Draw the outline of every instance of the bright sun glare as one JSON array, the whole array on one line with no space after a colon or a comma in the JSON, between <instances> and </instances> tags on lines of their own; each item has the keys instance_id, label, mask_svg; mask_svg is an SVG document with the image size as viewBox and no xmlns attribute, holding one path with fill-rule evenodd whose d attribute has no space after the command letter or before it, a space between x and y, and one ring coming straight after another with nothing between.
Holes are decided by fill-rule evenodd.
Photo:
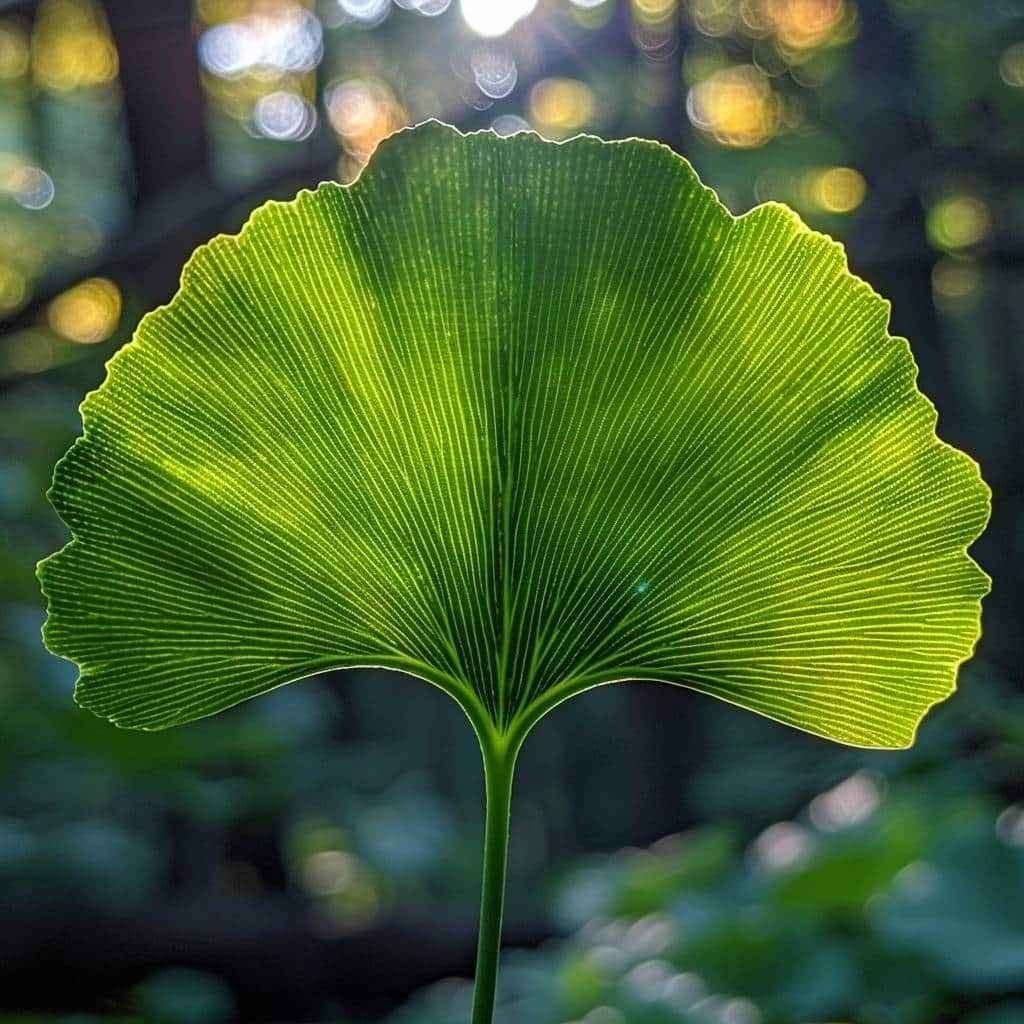
<instances>
[{"instance_id":1,"label":"bright sun glare","mask_svg":"<svg viewBox=\"0 0 1024 1024\"><path fill-rule=\"evenodd\" d=\"M461 13L468 26L479 35L486 37L497 37L506 33L518 22L530 15L537 5L538 0L461 0Z\"/></svg>"}]
</instances>

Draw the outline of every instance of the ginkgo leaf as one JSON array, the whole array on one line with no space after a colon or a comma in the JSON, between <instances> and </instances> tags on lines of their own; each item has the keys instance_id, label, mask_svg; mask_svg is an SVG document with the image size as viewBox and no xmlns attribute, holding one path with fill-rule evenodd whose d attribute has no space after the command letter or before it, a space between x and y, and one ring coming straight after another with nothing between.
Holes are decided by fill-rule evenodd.
<instances>
[{"instance_id":1,"label":"ginkgo leaf","mask_svg":"<svg viewBox=\"0 0 1024 1024\"><path fill-rule=\"evenodd\" d=\"M947 696L977 637L986 578L965 552L985 524L989 497L973 461L936 439L934 408L917 390L908 343L887 334L888 304L847 270L842 249L776 204L733 218L682 159L655 143L463 135L433 122L387 140L354 185L324 184L288 203L266 203L236 237L220 237L195 252L173 302L147 316L83 407L85 432L58 467L51 499L75 538L40 570L50 606L46 643L81 667L76 699L119 724L155 729L210 714L277 686L332 667L379 665L418 675L448 691L483 732L516 737L564 697L607 681L648 678L688 686L825 737L868 746L907 745L927 707Z\"/></svg>"}]
</instances>

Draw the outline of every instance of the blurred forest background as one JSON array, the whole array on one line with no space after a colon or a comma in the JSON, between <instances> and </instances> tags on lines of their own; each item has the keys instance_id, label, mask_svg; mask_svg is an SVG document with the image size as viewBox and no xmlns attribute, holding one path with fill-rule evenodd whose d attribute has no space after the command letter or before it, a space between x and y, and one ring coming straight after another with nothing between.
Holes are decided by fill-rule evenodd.
<instances>
[{"instance_id":1,"label":"blurred forest background","mask_svg":"<svg viewBox=\"0 0 1024 1024\"><path fill-rule=\"evenodd\" d=\"M978 656L963 670L959 692L927 720L912 751L867 753L840 748L685 691L641 684L600 689L562 708L534 733L520 761L515 820L501 1024L1019 1024L1024 1021L1024 699L1017 599L1024 570L1022 381L1024 377L1024 5L1020 0L142 0L0 0L0 581L0 1022L195 1024L312 1021L465 1024L469 1006L482 823L480 756L458 710L437 691L377 672L342 673L303 682L208 721L157 735L121 732L72 705L74 669L44 651L34 563L66 538L44 498L53 464L81 429L76 406L144 312L169 299L188 253L217 232L237 230L253 206L329 178L351 181L383 135L431 116L471 129L659 138L689 158L735 212L778 199L847 244L852 268L893 301L892 329L911 338L923 388L940 409L940 436L977 457L994 492L994 517L975 554L995 579Z\"/></svg>"}]
</instances>

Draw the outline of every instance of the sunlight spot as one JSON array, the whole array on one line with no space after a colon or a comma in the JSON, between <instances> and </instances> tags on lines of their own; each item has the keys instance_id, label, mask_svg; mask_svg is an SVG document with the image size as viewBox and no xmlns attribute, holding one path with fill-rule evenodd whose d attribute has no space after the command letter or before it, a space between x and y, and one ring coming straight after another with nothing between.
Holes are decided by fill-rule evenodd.
<instances>
[{"instance_id":1,"label":"sunlight spot","mask_svg":"<svg viewBox=\"0 0 1024 1024\"><path fill-rule=\"evenodd\" d=\"M308 890L319 895L333 894L344 890L355 877L357 869L356 861L352 854L339 850L325 850L313 854L304 864L302 870L303 883Z\"/></svg>"},{"instance_id":2,"label":"sunlight spot","mask_svg":"<svg viewBox=\"0 0 1024 1024\"><path fill-rule=\"evenodd\" d=\"M16 23L0 23L0 80L8 80L20 78L27 71L29 64L29 53L28 42L25 34Z\"/></svg>"},{"instance_id":3,"label":"sunlight spot","mask_svg":"<svg viewBox=\"0 0 1024 1024\"><path fill-rule=\"evenodd\" d=\"M698 31L705 35L713 37L720 37L728 35L737 25L738 17L735 4L729 0L689 0L690 12Z\"/></svg>"},{"instance_id":4,"label":"sunlight spot","mask_svg":"<svg viewBox=\"0 0 1024 1024\"><path fill-rule=\"evenodd\" d=\"M722 145L737 148L753 148L764 144L777 132L782 116L782 102L773 90L768 78L752 65L741 65L727 68L716 72L690 89L685 107L692 123Z\"/></svg>"},{"instance_id":5,"label":"sunlight spot","mask_svg":"<svg viewBox=\"0 0 1024 1024\"><path fill-rule=\"evenodd\" d=\"M310 103L296 94L284 91L274 91L260 98L255 105L253 118L257 131L266 138L284 141L300 141L309 137L315 129L317 118L316 111Z\"/></svg>"},{"instance_id":6,"label":"sunlight spot","mask_svg":"<svg viewBox=\"0 0 1024 1024\"><path fill-rule=\"evenodd\" d=\"M390 11L391 4L390 0L338 0L339 5L344 14L353 20L367 26L375 26L381 23Z\"/></svg>"},{"instance_id":7,"label":"sunlight spot","mask_svg":"<svg viewBox=\"0 0 1024 1024\"><path fill-rule=\"evenodd\" d=\"M541 132L554 138L564 138L576 132L591 121L596 111L596 99L591 89L584 83L573 79L559 78L547 78L535 84L529 93L529 108L531 120Z\"/></svg>"},{"instance_id":8,"label":"sunlight spot","mask_svg":"<svg viewBox=\"0 0 1024 1024\"><path fill-rule=\"evenodd\" d=\"M933 295L937 306L947 313L958 313L970 308L979 294L983 281L983 276L979 267L974 263L961 257L951 256L944 256L937 262L932 271L932 281Z\"/></svg>"},{"instance_id":9,"label":"sunlight spot","mask_svg":"<svg viewBox=\"0 0 1024 1024\"><path fill-rule=\"evenodd\" d=\"M106 340L112 335L119 322L122 304L120 291L112 281L104 278L93 278L82 282L55 298L48 307L47 316L50 327L57 333L68 340L83 344L95 344Z\"/></svg>"},{"instance_id":10,"label":"sunlight spot","mask_svg":"<svg viewBox=\"0 0 1024 1024\"><path fill-rule=\"evenodd\" d=\"M761 0L761 12L781 47L796 49L805 49L823 44L843 20L845 12L844 0Z\"/></svg>"},{"instance_id":11,"label":"sunlight spot","mask_svg":"<svg viewBox=\"0 0 1024 1024\"><path fill-rule=\"evenodd\" d=\"M979 198L965 194L944 197L928 211L926 223L928 238L939 249L963 249L974 245L987 238L991 225L991 216L988 206Z\"/></svg>"},{"instance_id":12,"label":"sunlight spot","mask_svg":"<svg viewBox=\"0 0 1024 1024\"><path fill-rule=\"evenodd\" d=\"M427 17L436 17L448 10L451 4L451 0L395 0L396 4L404 9L413 11Z\"/></svg>"},{"instance_id":13,"label":"sunlight spot","mask_svg":"<svg viewBox=\"0 0 1024 1024\"><path fill-rule=\"evenodd\" d=\"M1015 804L1006 808L999 816L996 822L996 835L1007 845L1018 847L1024 847L1024 804Z\"/></svg>"},{"instance_id":14,"label":"sunlight spot","mask_svg":"<svg viewBox=\"0 0 1024 1024\"><path fill-rule=\"evenodd\" d=\"M461 13L466 24L478 35L486 37L498 37L510 31L516 24L529 16L536 8L538 0L461 0Z\"/></svg>"},{"instance_id":15,"label":"sunlight spot","mask_svg":"<svg viewBox=\"0 0 1024 1024\"><path fill-rule=\"evenodd\" d=\"M28 283L24 275L16 268L0 263L0 314L6 314L18 308L24 301L28 293Z\"/></svg>"},{"instance_id":16,"label":"sunlight spot","mask_svg":"<svg viewBox=\"0 0 1024 1024\"><path fill-rule=\"evenodd\" d=\"M657 957L664 954L675 936L675 929L670 920L663 915L651 914L637 920L629 927L623 940L624 948L629 952L637 956Z\"/></svg>"},{"instance_id":17,"label":"sunlight spot","mask_svg":"<svg viewBox=\"0 0 1024 1024\"><path fill-rule=\"evenodd\" d=\"M517 115L509 114L504 114L495 118L491 125L492 130L498 135L502 137L506 137L517 134L524 131L532 131L531 126L525 119Z\"/></svg>"},{"instance_id":18,"label":"sunlight spot","mask_svg":"<svg viewBox=\"0 0 1024 1024\"><path fill-rule=\"evenodd\" d=\"M667 982L664 988L664 999L674 1008L683 1012L687 1011L707 995L707 989L703 981L697 974L690 972L675 973Z\"/></svg>"},{"instance_id":19,"label":"sunlight spot","mask_svg":"<svg viewBox=\"0 0 1024 1024\"><path fill-rule=\"evenodd\" d=\"M635 16L640 20L650 26L659 26L675 17L677 13L677 0L632 0L632 5Z\"/></svg>"},{"instance_id":20,"label":"sunlight spot","mask_svg":"<svg viewBox=\"0 0 1024 1024\"><path fill-rule=\"evenodd\" d=\"M115 80L118 72L118 54L101 12L90 0L46 0L40 7L34 23L31 41L31 65L35 81L44 89L60 92L106 84Z\"/></svg>"},{"instance_id":21,"label":"sunlight spot","mask_svg":"<svg viewBox=\"0 0 1024 1024\"><path fill-rule=\"evenodd\" d=\"M814 825L824 831L835 831L858 824L870 817L877 809L881 801L881 792L877 783L863 772L858 772L831 789L814 797L809 808L809 815Z\"/></svg>"},{"instance_id":22,"label":"sunlight spot","mask_svg":"<svg viewBox=\"0 0 1024 1024\"><path fill-rule=\"evenodd\" d=\"M221 77L233 78L252 72L305 72L313 70L319 64L323 54L322 25L313 14L297 6L288 5L270 14L259 14L213 26L203 33L198 43L200 63L208 70Z\"/></svg>"},{"instance_id":23,"label":"sunlight spot","mask_svg":"<svg viewBox=\"0 0 1024 1024\"><path fill-rule=\"evenodd\" d=\"M313 853L301 864L301 882L307 891L323 900L322 906L334 923L346 930L353 930L365 927L376 917L380 907L380 897L376 883L366 866L356 855L341 849L325 849Z\"/></svg>"},{"instance_id":24,"label":"sunlight spot","mask_svg":"<svg viewBox=\"0 0 1024 1024\"><path fill-rule=\"evenodd\" d=\"M597 970L612 973L618 973L626 963L626 955L622 949L616 945L602 943L594 946L587 954L587 958Z\"/></svg>"},{"instance_id":25,"label":"sunlight spot","mask_svg":"<svg viewBox=\"0 0 1024 1024\"><path fill-rule=\"evenodd\" d=\"M855 168L836 166L813 171L807 177L805 186L808 196L817 207L831 213L848 213L859 207L863 202L866 195L866 183L864 178Z\"/></svg>"},{"instance_id":26,"label":"sunlight spot","mask_svg":"<svg viewBox=\"0 0 1024 1024\"><path fill-rule=\"evenodd\" d=\"M353 161L355 170L362 166L381 140L404 125L407 120L407 114L386 83L379 79L367 77L350 79L333 83L326 88L324 100L330 124L339 136L346 153Z\"/></svg>"},{"instance_id":27,"label":"sunlight spot","mask_svg":"<svg viewBox=\"0 0 1024 1024\"><path fill-rule=\"evenodd\" d=\"M1018 42L1009 46L1000 57L999 68L1000 76L1005 84L1015 88L1024 88L1024 42Z\"/></svg>"},{"instance_id":28,"label":"sunlight spot","mask_svg":"<svg viewBox=\"0 0 1024 1024\"><path fill-rule=\"evenodd\" d=\"M782 871L802 866L809 858L813 848L813 838L807 829L793 822L779 822L765 829L754 841L753 850L755 858L760 865L771 872Z\"/></svg>"},{"instance_id":29,"label":"sunlight spot","mask_svg":"<svg viewBox=\"0 0 1024 1024\"><path fill-rule=\"evenodd\" d=\"M508 96L513 90L517 82L518 74L515 60L507 50L494 46L486 46L475 49L471 58L471 67L477 87L489 98L498 99Z\"/></svg>"},{"instance_id":30,"label":"sunlight spot","mask_svg":"<svg viewBox=\"0 0 1024 1024\"><path fill-rule=\"evenodd\" d=\"M55 194L54 184L50 176L40 168L26 162L19 162L16 157L15 162L9 162L0 172L0 189L9 193L14 200L25 209L34 210L45 209L52 201Z\"/></svg>"},{"instance_id":31,"label":"sunlight spot","mask_svg":"<svg viewBox=\"0 0 1024 1024\"><path fill-rule=\"evenodd\" d=\"M661 958L641 962L629 970L622 981L636 998L646 1001L653 1001L659 999L676 973L671 964Z\"/></svg>"},{"instance_id":32,"label":"sunlight spot","mask_svg":"<svg viewBox=\"0 0 1024 1024\"><path fill-rule=\"evenodd\" d=\"M48 174L39 167L27 167L22 172L21 179L12 192L15 201L25 208L35 210L43 209L51 203L54 197L55 191L54 183Z\"/></svg>"}]
</instances>

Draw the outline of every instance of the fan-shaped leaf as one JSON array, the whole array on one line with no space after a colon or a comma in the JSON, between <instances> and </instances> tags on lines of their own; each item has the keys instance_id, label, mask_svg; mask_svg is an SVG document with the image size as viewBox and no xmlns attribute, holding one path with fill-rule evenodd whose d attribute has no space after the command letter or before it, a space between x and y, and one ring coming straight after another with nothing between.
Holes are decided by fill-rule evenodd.
<instances>
[{"instance_id":1,"label":"fan-shaped leaf","mask_svg":"<svg viewBox=\"0 0 1024 1024\"><path fill-rule=\"evenodd\" d=\"M219 237L193 255L174 301L148 316L83 407L85 433L59 466L51 497L75 539L41 569L50 604L47 644L81 666L78 701L123 725L157 728L199 717L330 666L381 665L420 675L451 693L482 729L519 734L562 698L599 683L636 677L686 685L818 734L861 745L906 745L925 709L951 692L957 664L972 651L986 579L964 552L987 518L987 493L973 462L935 439L935 411L918 390L907 344L886 334L888 305L847 271L841 248L774 204L733 219L683 160L655 143L465 136L431 123L388 140L353 187L330 184L258 210L238 237Z\"/></svg>"}]
</instances>

